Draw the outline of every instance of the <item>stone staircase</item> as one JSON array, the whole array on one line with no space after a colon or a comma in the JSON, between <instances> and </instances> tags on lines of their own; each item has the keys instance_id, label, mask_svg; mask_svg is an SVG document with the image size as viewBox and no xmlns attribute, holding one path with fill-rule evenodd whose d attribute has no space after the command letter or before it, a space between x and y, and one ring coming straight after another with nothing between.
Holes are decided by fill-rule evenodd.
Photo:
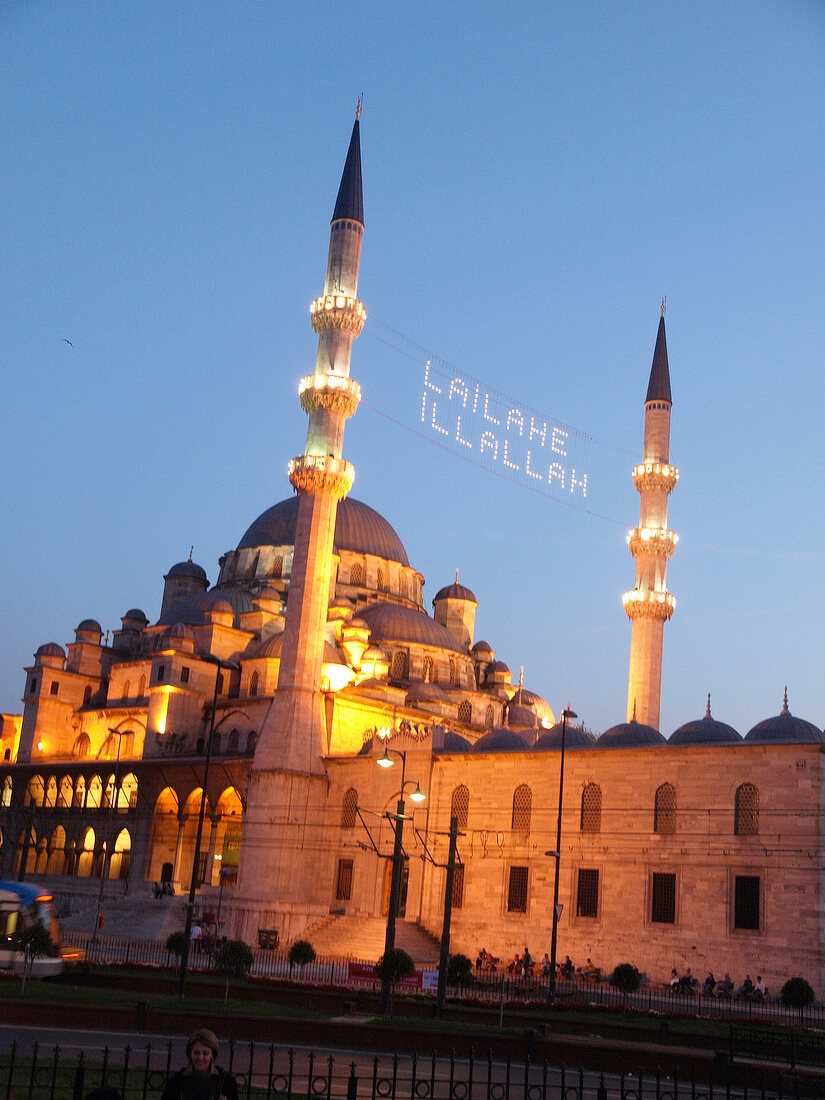
<instances>
[{"instance_id":1,"label":"stone staircase","mask_svg":"<svg viewBox=\"0 0 825 1100\"><path fill-rule=\"evenodd\" d=\"M164 941L170 933L183 928L185 916L183 895L153 898L152 883L136 883L125 893L123 882L116 880L106 880L99 911L104 917L102 934L142 939ZM60 926L66 931L93 932L98 910L99 880L80 880L53 877L47 882L53 893Z\"/></svg>"},{"instance_id":2,"label":"stone staircase","mask_svg":"<svg viewBox=\"0 0 825 1100\"><path fill-rule=\"evenodd\" d=\"M301 937L311 943L318 956L347 957L364 961L376 961L383 955L386 929L386 919L382 917L369 917L350 915L324 917L314 923ZM398 920L396 924L395 946L406 951L418 966L434 967L438 963L440 950L439 941L412 921Z\"/></svg>"}]
</instances>

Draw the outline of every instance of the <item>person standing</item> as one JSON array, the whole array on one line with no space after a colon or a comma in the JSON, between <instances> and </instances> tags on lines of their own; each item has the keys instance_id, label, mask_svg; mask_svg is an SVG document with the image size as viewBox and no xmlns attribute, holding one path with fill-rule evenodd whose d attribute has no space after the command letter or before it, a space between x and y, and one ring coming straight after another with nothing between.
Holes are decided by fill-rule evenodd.
<instances>
[{"instance_id":1,"label":"person standing","mask_svg":"<svg viewBox=\"0 0 825 1100\"><path fill-rule=\"evenodd\" d=\"M216 1064L219 1046L215 1033L204 1027L192 1034L187 1042L186 1049L188 1065L170 1076L163 1091L161 1100L238 1100L237 1084L231 1074Z\"/></svg>"}]
</instances>

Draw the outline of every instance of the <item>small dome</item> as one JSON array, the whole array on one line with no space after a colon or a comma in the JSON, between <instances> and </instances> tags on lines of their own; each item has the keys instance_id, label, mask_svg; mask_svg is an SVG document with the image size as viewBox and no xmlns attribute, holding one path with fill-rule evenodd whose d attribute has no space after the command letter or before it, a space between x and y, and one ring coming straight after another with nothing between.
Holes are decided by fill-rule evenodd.
<instances>
[{"instance_id":1,"label":"small dome","mask_svg":"<svg viewBox=\"0 0 825 1100\"><path fill-rule=\"evenodd\" d=\"M502 661L493 661L487 668L487 674L494 673L503 673L509 675L511 671L508 665Z\"/></svg>"},{"instance_id":2,"label":"small dome","mask_svg":"<svg viewBox=\"0 0 825 1100\"><path fill-rule=\"evenodd\" d=\"M158 625L171 624L179 621L193 626L208 625L211 621L211 612L217 604L219 612L226 612L227 608L219 605L228 604L228 609L236 616L253 610L251 598L245 590L239 587L224 587L188 596L169 607L158 621Z\"/></svg>"},{"instance_id":3,"label":"small dome","mask_svg":"<svg viewBox=\"0 0 825 1100\"><path fill-rule=\"evenodd\" d=\"M144 612L140 609L134 608L127 611L122 617L122 621L129 621L140 622L147 626L149 621Z\"/></svg>"},{"instance_id":4,"label":"small dome","mask_svg":"<svg viewBox=\"0 0 825 1100\"><path fill-rule=\"evenodd\" d=\"M568 726L565 732L565 749L590 748L596 743L595 737L579 726ZM534 750L553 750L561 748L562 732L562 724L558 723L544 733L538 738L533 746Z\"/></svg>"},{"instance_id":5,"label":"small dome","mask_svg":"<svg viewBox=\"0 0 825 1100\"><path fill-rule=\"evenodd\" d=\"M177 649L189 652L194 651L195 639L194 632L188 627L181 623L176 623L163 632L155 649Z\"/></svg>"},{"instance_id":6,"label":"small dome","mask_svg":"<svg viewBox=\"0 0 825 1100\"><path fill-rule=\"evenodd\" d=\"M211 605L211 611L220 613L234 615L234 610L230 602L226 599L218 599Z\"/></svg>"},{"instance_id":7,"label":"small dome","mask_svg":"<svg viewBox=\"0 0 825 1100\"><path fill-rule=\"evenodd\" d=\"M52 642L41 645L35 652L35 658L42 657L53 657L65 659L66 654L62 646L57 643Z\"/></svg>"},{"instance_id":8,"label":"small dome","mask_svg":"<svg viewBox=\"0 0 825 1100\"><path fill-rule=\"evenodd\" d=\"M194 577L208 584L207 574L204 569L190 559L173 565L164 579L165 580L171 577Z\"/></svg>"},{"instance_id":9,"label":"small dome","mask_svg":"<svg viewBox=\"0 0 825 1100\"><path fill-rule=\"evenodd\" d=\"M472 748L472 752L498 752L527 751L530 747L527 741L516 732L506 727L494 729L485 734L474 743Z\"/></svg>"},{"instance_id":10,"label":"small dome","mask_svg":"<svg viewBox=\"0 0 825 1100\"><path fill-rule=\"evenodd\" d=\"M471 751L472 746L469 741L451 729L445 729L438 739L434 734L433 744L433 753L465 753Z\"/></svg>"},{"instance_id":11,"label":"small dome","mask_svg":"<svg viewBox=\"0 0 825 1100\"><path fill-rule=\"evenodd\" d=\"M102 635L102 627L96 620L90 619L85 619L80 622L76 628L76 633L86 633Z\"/></svg>"},{"instance_id":12,"label":"small dome","mask_svg":"<svg viewBox=\"0 0 825 1100\"><path fill-rule=\"evenodd\" d=\"M254 598L254 602L265 601L276 601L280 602L283 598L282 593L274 586L268 585L261 588Z\"/></svg>"},{"instance_id":13,"label":"small dome","mask_svg":"<svg viewBox=\"0 0 825 1100\"><path fill-rule=\"evenodd\" d=\"M471 647L471 653L476 660L493 660L496 655L487 641L480 640Z\"/></svg>"},{"instance_id":14,"label":"small dome","mask_svg":"<svg viewBox=\"0 0 825 1100\"><path fill-rule=\"evenodd\" d=\"M713 718L710 709L710 696L708 696L706 713L702 719L689 722L679 727L668 739L668 744L679 745L741 743L742 739L738 732L732 727Z\"/></svg>"},{"instance_id":15,"label":"small dome","mask_svg":"<svg viewBox=\"0 0 825 1100\"><path fill-rule=\"evenodd\" d=\"M760 722L746 734L744 740L749 743L759 743L794 742L798 743L825 742L825 734L814 724L792 715L788 709L787 688L784 697L783 708L780 715Z\"/></svg>"},{"instance_id":16,"label":"small dome","mask_svg":"<svg viewBox=\"0 0 825 1100\"><path fill-rule=\"evenodd\" d=\"M433 599L433 606L438 601L446 599L453 599L462 600L473 603L477 606L478 602L473 592L457 582L452 584L439 590Z\"/></svg>"},{"instance_id":17,"label":"small dome","mask_svg":"<svg viewBox=\"0 0 825 1100\"><path fill-rule=\"evenodd\" d=\"M516 703L511 703L507 708L507 718L508 722L511 727L520 727L535 728L537 724L536 716L533 710L524 705Z\"/></svg>"},{"instance_id":18,"label":"small dome","mask_svg":"<svg viewBox=\"0 0 825 1100\"><path fill-rule=\"evenodd\" d=\"M596 743L597 747L620 747L643 746L664 743L666 740L660 732L654 728L632 719L628 722L622 723L607 730L599 737Z\"/></svg>"},{"instance_id":19,"label":"small dome","mask_svg":"<svg viewBox=\"0 0 825 1100\"><path fill-rule=\"evenodd\" d=\"M408 705L413 705L414 702L435 702L444 703L449 701L447 696L443 690L436 685L431 683L416 683L411 686L406 697Z\"/></svg>"}]
</instances>

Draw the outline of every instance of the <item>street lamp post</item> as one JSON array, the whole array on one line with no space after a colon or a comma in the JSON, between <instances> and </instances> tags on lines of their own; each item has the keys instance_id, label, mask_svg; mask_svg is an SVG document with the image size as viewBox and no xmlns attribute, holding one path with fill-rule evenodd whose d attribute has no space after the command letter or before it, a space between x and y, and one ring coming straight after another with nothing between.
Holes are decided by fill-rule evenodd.
<instances>
[{"instance_id":1,"label":"street lamp post","mask_svg":"<svg viewBox=\"0 0 825 1100\"><path fill-rule=\"evenodd\" d=\"M555 850L544 853L555 858L554 896L552 926L550 966L550 982L549 995L551 1001L555 999L556 980L557 937L558 931L559 909L559 885L561 845L564 768L566 731L568 720L577 718L577 714L568 708L562 711L562 731L560 761L558 808L556 843Z\"/></svg>"},{"instance_id":2,"label":"street lamp post","mask_svg":"<svg viewBox=\"0 0 825 1100\"><path fill-rule=\"evenodd\" d=\"M403 862L403 825L405 818L405 807L404 794L405 786L406 752L385 747L383 756L376 762L385 769L395 765L389 754L393 753L402 759L401 787L395 815L387 815L394 823L394 842L392 859L391 884L385 936L384 959L388 961L395 946L396 919L400 893L400 887ZM382 981L379 1012L384 1015L388 1014L391 1006L392 988L391 978L385 969ZM423 801L425 796L416 782L416 788L409 797L417 803Z\"/></svg>"},{"instance_id":3,"label":"street lamp post","mask_svg":"<svg viewBox=\"0 0 825 1100\"><path fill-rule=\"evenodd\" d=\"M189 958L191 933L196 889L198 884L198 873L207 794L207 788L213 744L217 703L222 669L235 669L239 667L236 662L223 660L211 654L201 656L203 661L217 665L208 738L207 742L201 795L189 892L186 907L186 915L179 976L178 995L182 998L185 994L185 984Z\"/></svg>"}]
</instances>

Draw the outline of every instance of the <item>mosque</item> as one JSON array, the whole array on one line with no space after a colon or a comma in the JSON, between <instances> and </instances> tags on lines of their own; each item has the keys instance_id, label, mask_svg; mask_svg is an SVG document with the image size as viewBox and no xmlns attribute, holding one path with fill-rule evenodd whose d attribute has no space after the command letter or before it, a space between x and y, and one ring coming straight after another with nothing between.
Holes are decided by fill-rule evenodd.
<instances>
[{"instance_id":1,"label":"mosque","mask_svg":"<svg viewBox=\"0 0 825 1100\"><path fill-rule=\"evenodd\" d=\"M358 925L384 919L391 904L400 920L438 937L443 920L451 819L458 831L452 892L452 949L475 957L482 945L499 958L548 948L556 900L559 956L593 960L604 972L627 960L662 981L676 968L765 977L770 990L799 973L825 994L825 907L822 902L822 731L787 708L743 735L707 713L665 736L658 730L663 628L675 610L665 573L677 539L667 525L667 505L679 475L668 459L672 397L663 311L644 404L642 458L631 474L640 496L639 522L628 537L636 578L623 603L632 627L626 720L594 737L519 681L488 641L475 638L476 595L455 577L425 609L422 578L388 521L350 494L354 469L343 456L344 424L357 410L361 390L350 374L351 351L367 317L357 291L364 223L357 116L333 213L324 290L310 308L318 345L315 371L300 382L299 397L309 422L304 452L288 464L293 495L262 513L220 561L215 584L191 557L165 574L157 620L130 608L110 637L93 617L79 623L70 644L44 643L25 672L22 715L2 715L0 734L0 858L3 877L37 878L67 909L95 916L94 900L128 892L133 907L152 898L155 883L169 884L179 927L193 874L200 917L222 905L221 933L262 945L330 935L344 954ZM392 858L396 821L403 840L398 860ZM203 831L197 826L205 786Z\"/></svg>"}]
</instances>

